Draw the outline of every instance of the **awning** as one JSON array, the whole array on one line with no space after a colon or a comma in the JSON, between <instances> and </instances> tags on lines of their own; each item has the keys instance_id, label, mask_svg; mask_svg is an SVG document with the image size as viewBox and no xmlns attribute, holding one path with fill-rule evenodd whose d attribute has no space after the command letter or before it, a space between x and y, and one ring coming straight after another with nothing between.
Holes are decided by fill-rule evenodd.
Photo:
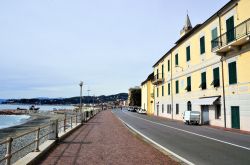
<instances>
[{"instance_id":1,"label":"awning","mask_svg":"<svg viewBox=\"0 0 250 165\"><path fill-rule=\"evenodd\" d=\"M214 97L210 97L197 99L191 101L192 104L197 105L214 105L214 102L220 97L218 96Z\"/></svg>"}]
</instances>

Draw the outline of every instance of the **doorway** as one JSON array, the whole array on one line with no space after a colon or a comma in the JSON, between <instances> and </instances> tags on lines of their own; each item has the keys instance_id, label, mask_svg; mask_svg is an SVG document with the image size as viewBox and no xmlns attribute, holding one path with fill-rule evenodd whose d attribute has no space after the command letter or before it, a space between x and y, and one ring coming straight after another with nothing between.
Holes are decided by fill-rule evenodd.
<instances>
[{"instance_id":1,"label":"doorway","mask_svg":"<svg viewBox=\"0 0 250 165\"><path fill-rule=\"evenodd\" d=\"M203 105L202 107L201 105L202 119L202 124L206 125L209 124L209 106L205 105Z\"/></svg>"},{"instance_id":2,"label":"doorway","mask_svg":"<svg viewBox=\"0 0 250 165\"><path fill-rule=\"evenodd\" d=\"M240 114L239 110L239 106L232 106L231 109L231 118L232 128L239 129L240 129L240 116L239 112Z\"/></svg>"}]
</instances>

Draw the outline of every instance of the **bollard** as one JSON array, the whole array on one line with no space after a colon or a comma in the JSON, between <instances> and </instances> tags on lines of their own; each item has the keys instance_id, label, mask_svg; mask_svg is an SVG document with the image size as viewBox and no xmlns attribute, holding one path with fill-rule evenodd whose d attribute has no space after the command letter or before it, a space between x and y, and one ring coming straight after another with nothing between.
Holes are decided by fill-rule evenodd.
<instances>
[{"instance_id":1,"label":"bollard","mask_svg":"<svg viewBox=\"0 0 250 165\"><path fill-rule=\"evenodd\" d=\"M11 138L6 139L8 140L7 147L6 156L5 154L6 160L6 165L10 165L11 163L11 159L12 155L11 154L11 150L12 146L13 138L9 137Z\"/></svg>"},{"instance_id":2,"label":"bollard","mask_svg":"<svg viewBox=\"0 0 250 165\"><path fill-rule=\"evenodd\" d=\"M36 143L35 152L39 152L39 140L40 142L39 137L40 131L40 127L37 129L36 140L35 139Z\"/></svg>"}]
</instances>

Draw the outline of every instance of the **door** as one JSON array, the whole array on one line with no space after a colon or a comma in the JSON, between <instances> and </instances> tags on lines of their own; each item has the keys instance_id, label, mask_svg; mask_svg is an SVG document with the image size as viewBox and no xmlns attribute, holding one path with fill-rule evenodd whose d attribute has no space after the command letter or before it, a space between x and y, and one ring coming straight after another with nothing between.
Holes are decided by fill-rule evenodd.
<instances>
[{"instance_id":1,"label":"door","mask_svg":"<svg viewBox=\"0 0 250 165\"><path fill-rule=\"evenodd\" d=\"M201 107L202 109L202 124L207 125L205 124L209 124L209 107L207 106L203 106Z\"/></svg>"},{"instance_id":2,"label":"door","mask_svg":"<svg viewBox=\"0 0 250 165\"><path fill-rule=\"evenodd\" d=\"M240 117L239 110L239 106L232 106L231 109L231 116L232 128L239 129L240 129Z\"/></svg>"},{"instance_id":3,"label":"door","mask_svg":"<svg viewBox=\"0 0 250 165\"><path fill-rule=\"evenodd\" d=\"M227 36L226 34L227 38L227 43L228 43L232 42L235 38L234 25L234 16L231 17L226 20L226 24L227 34L226 32Z\"/></svg>"}]
</instances>

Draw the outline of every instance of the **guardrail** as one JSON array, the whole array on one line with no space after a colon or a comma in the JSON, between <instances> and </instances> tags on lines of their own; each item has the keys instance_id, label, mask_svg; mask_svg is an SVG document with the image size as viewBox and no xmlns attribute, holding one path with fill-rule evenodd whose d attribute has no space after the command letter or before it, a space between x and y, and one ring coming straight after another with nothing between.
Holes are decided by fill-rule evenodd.
<instances>
[{"instance_id":1,"label":"guardrail","mask_svg":"<svg viewBox=\"0 0 250 165\"><path fill-rule=\"evenodd\" d=\"M67 131L72 129L74 124L76 126L81 123L86 122L92 117L96 115L101 110L99 109L93 109L95 110L86 111L82 113L77 113L73 114L69 113L67 114L65 113L63 118L61 119L51 120L50 123L41 126L35 129L26 132L21 134L14 137L10 137L0 143L0 165L4 164L8 165L12 164L26 155L31 152L39 152L39 146L48 140L58 140L59 134Z\"/></svg>"}]
</instances>

